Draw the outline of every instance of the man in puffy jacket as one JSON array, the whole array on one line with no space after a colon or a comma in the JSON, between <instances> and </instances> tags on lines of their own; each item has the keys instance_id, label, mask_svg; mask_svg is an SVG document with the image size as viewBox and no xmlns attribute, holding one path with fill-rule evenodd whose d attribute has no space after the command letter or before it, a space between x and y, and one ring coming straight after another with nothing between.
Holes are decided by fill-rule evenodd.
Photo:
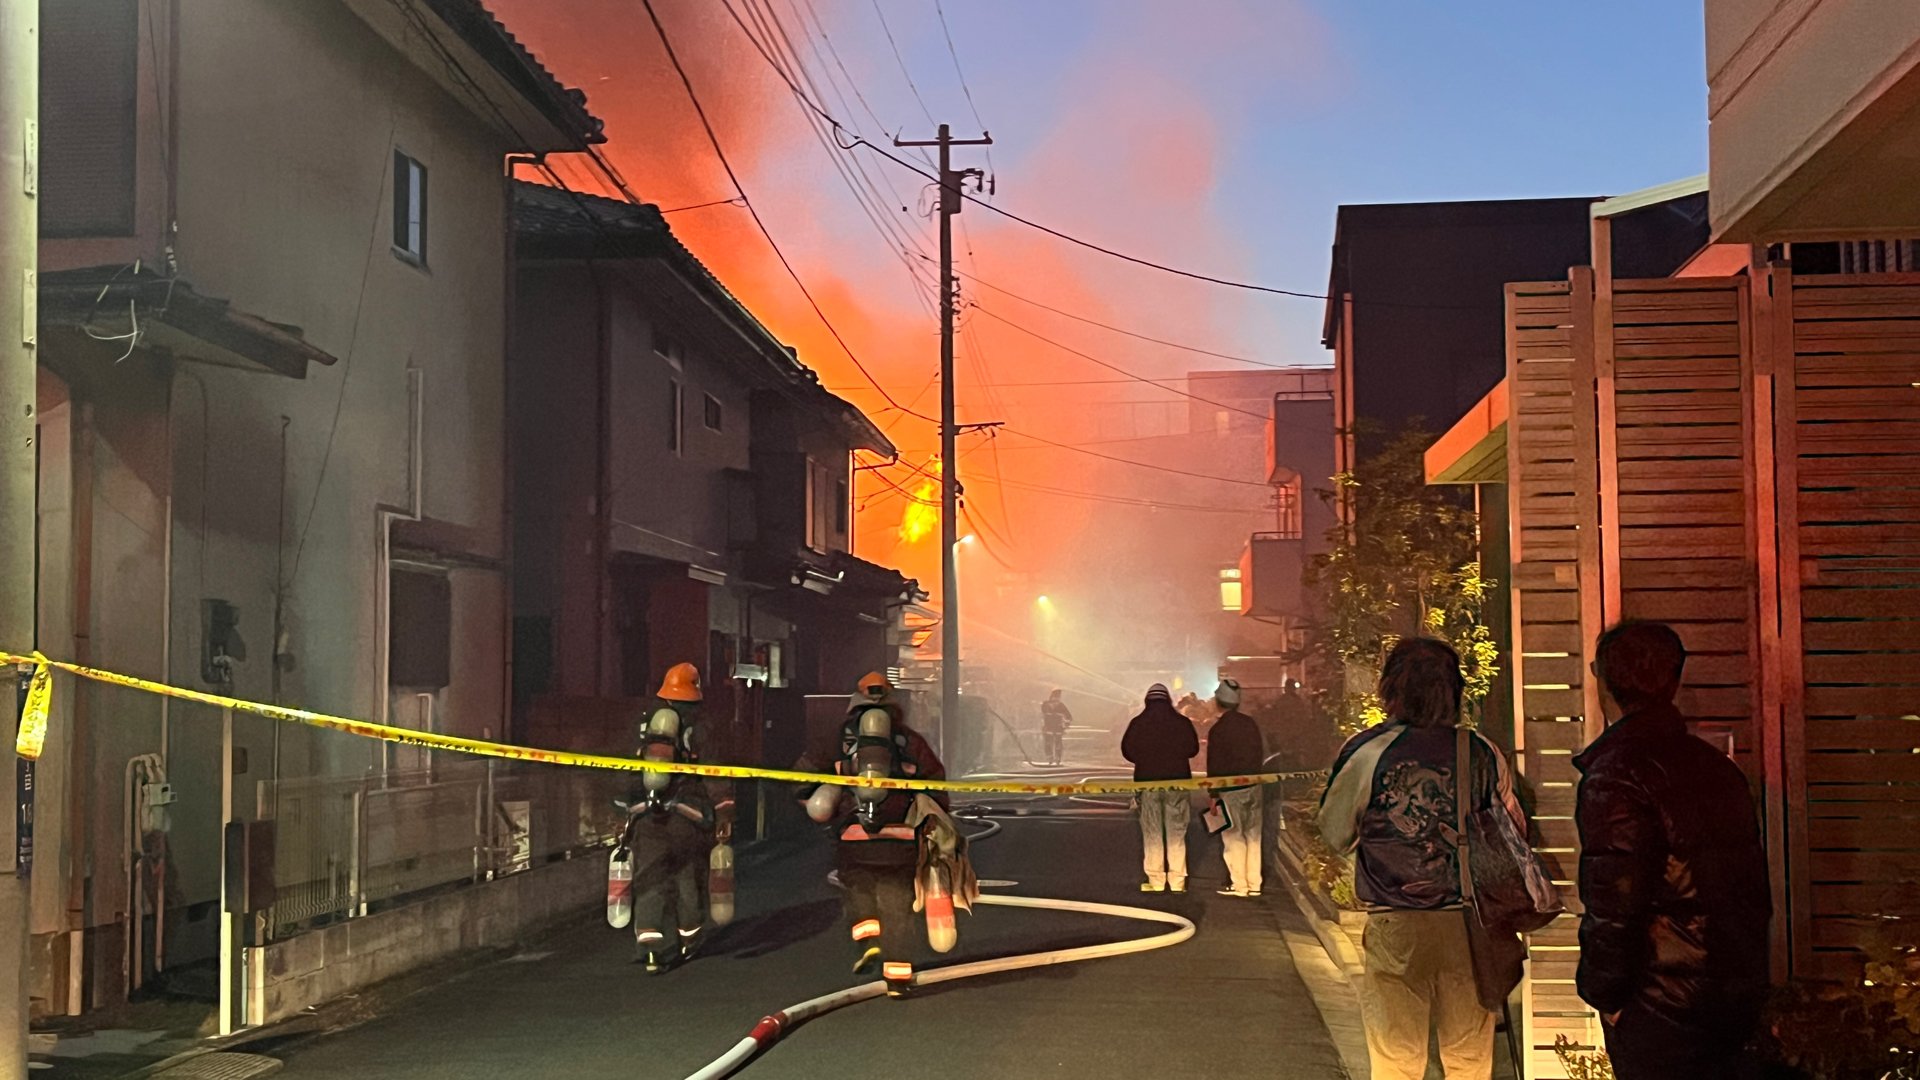
<instances>
[{"instance_id":1,"label":"man in puffy jacket","mask_svg":"<svg viewBox=\"0 0 1920 1080\"><path fill-rule=\"evenodd\" d=\"M1744 1048L1756 1033L1768 985L1771 902L1766 859L1750 791L1743 772L1722 753L1690 734L1674 703L1687 653L1677 634L1665 624L1629 621L1607 630L1598 641L1593 669L1620 717L1573 762L1583 775L1575 811L1581 840L1580 891L1585 908L1580 927L1579 993L1605 1020L1608 1052L1619 1080L1681 1076L1701 1080L1740 1075Z\"/></svg>"},{"instance_id":2,"label":"man in puffy jacket","mask_svg":"<svg viewBox=\"0 0 1920 1080\"><path fill-rule=\"evenodd\" d=\"M1147 691L1143 711L1131 720L1123 736L1122 755L1133 764L1135 781L1190 780L1190 761L1199 751L1198 739L1192 722L1175 710L1169 689L1156 683ZM1140 791L1138 800L1146 879L1140 888L1145 892L1186 891L1186 833L1190 818L1190 796L1186 790Z\"/></svg>"}]
</instances>

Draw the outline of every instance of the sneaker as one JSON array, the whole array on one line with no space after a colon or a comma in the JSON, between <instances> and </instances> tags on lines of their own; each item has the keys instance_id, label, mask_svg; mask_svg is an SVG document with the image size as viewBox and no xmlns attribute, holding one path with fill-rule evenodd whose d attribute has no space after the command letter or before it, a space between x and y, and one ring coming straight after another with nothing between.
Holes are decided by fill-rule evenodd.
<instances>
[{"instance_id":1,"label":"sneaker","mask_svg":"<svg viewBox=\"0 0 1920 1080\"><path fill-rule=\"evenodd\" d=\"M1147 893L1156 893L1165 891L1166 887L1165 883L1158 883L1157 882L1143 882L1140 886L1140 891Z\"/></svg>"},{"instance_id":2,"label":"sneaker","mask_svg":"<svg viewBox=\"0 0 1920 1080\"><path fill-rule=\"evenodd\" d=\"M1171 883L1169 887L1171 892L1176 893L1186 893L1186 884L1183 879L1182 881Z\"/></svg>"},{"instance_id":3,"label":"sneaker","mask_svg":"<svg viewBox=\"0 0 1920 1080\"><path fill-rule=\"evenodd\" d=\"M1218 895L1233 897L1246 897L1251 894L1246 890L1230 887L1225 887L1217 890Z\"/></svg>"},{"instance_id":4,"label":"sneaker","mask_svg":"<svg viewBox=\"0 0 1920 1080\"><path fill-rule=\"evenodd\" d=\"M1257 889L1252 889L1243 894L1249 897L1257 898L1261 896L1261 890Z\"/></svg>"},{"instance_id":5,"label":"sneaker","mask_svg":"<svg viewBox=\"0 0 1920 1080\"><path fill-rule=\"evenodd\" d=\"M862 956L858 959L853 967L853 972L857 974L862 973L881 957L880 947L874 946L866 949Z\"/></svg>"}]
</instances>

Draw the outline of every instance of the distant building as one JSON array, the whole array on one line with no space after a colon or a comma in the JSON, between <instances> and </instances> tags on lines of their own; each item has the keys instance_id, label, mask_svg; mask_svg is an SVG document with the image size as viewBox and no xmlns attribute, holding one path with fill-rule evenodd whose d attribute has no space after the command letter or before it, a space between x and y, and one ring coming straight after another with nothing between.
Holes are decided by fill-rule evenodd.
<instances>
[{"instance_id":1,"label":"distant building","mask_svg":"<svg viewBox=\"0 0 1920 1080\"><path fill-rule=\"evenodd\" d=\"M1336 424L1344 433L1339 468L1349 468L1354 452L1364 454L1417 418L1430 433L1447 430L1502 378L1504 288L1507 282L1559 276L1588 260L1591 198L1345 205L1338 209L1322 344L1334 351ZM1697 193L1625 224L1615 238L1619 274L1662 277L1690 259L1706 241L1705 196ZM1375 432L1354 440L1355 425Z\"/></svg>"}]
</instances>

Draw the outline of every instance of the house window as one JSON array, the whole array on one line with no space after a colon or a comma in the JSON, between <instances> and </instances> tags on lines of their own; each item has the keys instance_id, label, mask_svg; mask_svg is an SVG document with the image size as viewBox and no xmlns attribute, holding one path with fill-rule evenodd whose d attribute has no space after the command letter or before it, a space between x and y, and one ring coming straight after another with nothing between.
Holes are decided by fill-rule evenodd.
<instances>
[{"instance_id":1,"label":"house window","mask_svg":"<svg viewBox=\"0 0 1920 1080\"><path fill-rule=\"evenodd\" d=\"M669 448L671 452L678 455L684 452L684 386L678 379L669 379L668 384L668 405L670 412L668 420Z\"/></svg>"},{"instance_id":2,"label":"house window","mask_svg":"<svg viewBox=\"0 0 1920 1080\"><path fill-rule=\"evenodd\" d=\"M848 535L850 523L850 496L848 482L845 478L835 482L835 534L843 538Z\"/></svg>"},{"instance_id":3,"label":"house window","mask_svg":"<svg viewBox=\"0 0 1920 1080\"><path fill-rule=\"evenodd\" d=\"M828 468L810 458L807 462L806 505L807 521L807 547L817 552L825 553L834 549L831 527L836 520L831 497L834 487Z\"/></svg>"},{"instance_id":4,"label":"house window","mask_svg":"<svg viewBox=\"0 0 1920 1080\"><path fill-rule=\"evenodd\" d=\"M707 429L718 432L723 429L723 410L721 402L708 393L704 398L704 424Z\"/></svg>"},{"instance_id":5,"label":"house window","mask_svg":"<svg viewBox=\"0 0 1920 1080\"><path fill-rule=\"evenodd\" d=\"M433 690L444 688L450 683L451 623L451 582L447 575L429 570L395 567L390 571L389 598L389 686L396 689Z\"/></svg>"},{"instance_id":6,"label":"house window","mask_svg":"<svg viewBox=\"0 0 1920 1080\"><path fill-rule=\"evenodd\" d=\"M1236 567L1220 570L1219 577L1220 607L1222 611L1237 612L1243 611L1243 583L1240 569Z\"/></svg>"},{"instance_id":7,"label":"house window","mask_svg":"<svg viewBox=\"0 0 1920 1080\"><path fill-rule=\"evenodd\" d=\"M139 25L136 0L63 0L40 4L41 35L39 220L43 236L127 236L133 232L135 211ZM6 135L17 149L22 134L11 128Z\"/></svg>"},{"instance_id":8,"label":"house window","mask_svg":"<svg viewBox=\"0 0 1920 1080\"><path fill-rule=\"evenodd\" d=\"M1303 527L1300 478L1296 476L1284 484L1275 485L1276 537L1283 540L1300 540L1303 536Z\"/></svg>"},{"instance_id":9,"label":"house window","mask_svg":"<svg viewBox=\"0 0 1920 1080\"><path fill-rule=\"evenodd\" d=\"M425 265L427 248L427 172L424 164L395 149L393 176L394 185L392 245L397 256L420 265Z\"/></svg>"}]
</instances>

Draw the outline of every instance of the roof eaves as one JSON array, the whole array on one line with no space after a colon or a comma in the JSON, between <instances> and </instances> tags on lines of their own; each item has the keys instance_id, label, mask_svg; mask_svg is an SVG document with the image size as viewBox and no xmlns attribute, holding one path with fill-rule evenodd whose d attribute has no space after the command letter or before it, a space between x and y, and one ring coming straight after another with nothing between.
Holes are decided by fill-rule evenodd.
<instances>
[{"instance_id":1,"label":"roof eaves","mask_svg":"<svg viewBox=\"0 0 1920 1080\"><path fill-rule=\"evenodd\" d=\"M424 0L430 9L550 122L577 141L579 148L607 142L603 122L588 110L584 91L567 86L479 0Z\"/></svg>"}]
</instances>

